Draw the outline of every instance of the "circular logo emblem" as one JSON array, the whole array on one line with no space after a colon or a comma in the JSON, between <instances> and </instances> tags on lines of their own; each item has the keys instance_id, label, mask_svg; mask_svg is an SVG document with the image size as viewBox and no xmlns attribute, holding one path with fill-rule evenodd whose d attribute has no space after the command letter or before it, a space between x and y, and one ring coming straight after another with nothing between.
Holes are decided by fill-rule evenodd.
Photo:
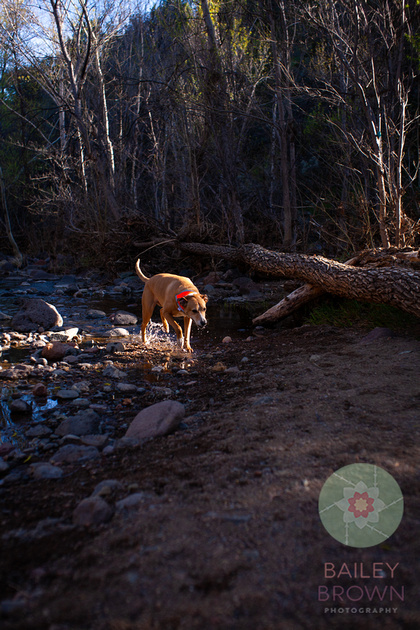
<instances>
[{"instance_id":1,"label":"circular logo emblem","mask_svg":"<svg viewBox=\"0 0 420 630\"><path fill-rule=\"evenodd\" d=\"M388 472L377 466L369 464L352 464L336 471L326 480L319 497L319 512L322 523L329 534L338 541L346 545L359 548L370 547L384 542L396 531L402 519L404 506L402 494L399 486L395 480Z\"/></svg>"}]
</instances>

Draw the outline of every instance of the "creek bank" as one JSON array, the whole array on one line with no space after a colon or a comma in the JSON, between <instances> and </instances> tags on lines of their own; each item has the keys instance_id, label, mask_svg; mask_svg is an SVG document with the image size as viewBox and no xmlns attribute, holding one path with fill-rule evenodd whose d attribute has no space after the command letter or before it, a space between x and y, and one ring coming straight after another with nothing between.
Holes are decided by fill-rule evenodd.
<instances>
[{"instance_id":1,"label":"creek bank","mask_svg":"<svg viewBox=\"0 0 420 630\"><path fill-rule=\"evenodd\" d=\"M64 330L26 333L4 330L7 357L19 360L1 364L2 407L7 427L0 448L0 594L0 618L5 630L33 630L46 627L109 630L113 628L229 628L233 630L290 626L294 630L306 630L315 618L319 630L342 627L342 618L327 618L314 600L326 558L337 565L354 552L339 546L322 530L317 509L318 494L325 480L338 468L357 461L374 463L393 473L408 503L401 526L385 546L362 550L364 562L400 562L404 569L405 602L387 626L408 629L420 623L417 593L420 551L417 527L420 517L418 462L420 454L419 382L420 354L419 341L387 332L307 326L286 330L222 331L217 340L192 332L193 355L181 354L157 324L151 326L153 342L146 348L137 341L135 324L126 338L114 339L95 335L112 329L108 309L98 307L107 317L64 319ZM153 438L130 435L130 428L137 415L174 402L185 410L174 432ZM62 359L43 358L41 350L54 341L69 345ZM26 403L24 412L11 412L9 404L21 400ZM78 328L71 338L53 339L51 335ZM74 312L85 313L91 305L82 297ZM360 619L360 629L367 630L370 622Z\"/></svg>"}]
</instances>

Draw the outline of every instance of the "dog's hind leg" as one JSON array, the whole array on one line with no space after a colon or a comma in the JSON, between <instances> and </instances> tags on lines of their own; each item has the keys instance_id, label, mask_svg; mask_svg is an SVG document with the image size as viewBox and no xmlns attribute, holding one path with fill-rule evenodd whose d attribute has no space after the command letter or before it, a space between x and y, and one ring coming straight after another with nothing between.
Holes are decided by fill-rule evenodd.
<instances>
[{"instance_id":1,"label":"dog's hind leg","mask_svg":"<svg viewBox=\"0 0 420 630\"><path fill-rule=\"evenodd\" d=\"M164 314L164 310L162 307L160 310L160 315L163 325L165 332L168 333L169 331L169 325L167 320Z\"/></svg>"},{"instance_id":2,"label":"dog's hind leg","mask_svg":"<svg viewBox=\"0 0 420 630\"><path fill-rule=\"evenodd\" d=\"M175 320L171 314L166 312L162 308L161 313L161 317L162 321L170 324L175 331L176 332L178 344L182 349L184 341L182 329Z\"/></svg>"},{"instance_id":3,"label":"dog's hind leg","mask_svg":"<svg viewBox=\"0 0 420 630\"><path fill-rule=\"evenodd\" d=\"M154 309L157 303L151 291L146 284L142 297L142 313L141 336L142 342L146 344L146 330L147 326L150 321L153 314Z\"/></svg>"}]
</instances>

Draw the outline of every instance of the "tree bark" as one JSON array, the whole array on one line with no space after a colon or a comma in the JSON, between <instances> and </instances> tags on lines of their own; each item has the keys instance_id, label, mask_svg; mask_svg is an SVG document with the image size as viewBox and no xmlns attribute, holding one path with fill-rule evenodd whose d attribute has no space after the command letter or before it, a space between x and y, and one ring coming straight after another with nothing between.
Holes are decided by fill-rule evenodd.
<instances>
[{"instance_id":1,"label":"tree bark","mask_svg":"<svg viewBox=\"0 0 420 630\"><path fill-rule=\"evenodd\" d=\"M397 265L408 267L415 265L420 269L420 250L409 250L405 251L394 247L393 248L370 250L365 250L351 259L345 262L346 265L352 265L362 267L379 267ZM285 297L278 303L259 316L253 319L253 324L258 325L275 322L289 315L300 307L325 293L322 288L306 283Z\"/></svg>"},{"instance_id":2,"label":"tree bark","mask_svg":"<svg viewBox=\"0 0 420 630\"><path fill-rule=\"evenodd\" d=\"M341 263L319 256L273 252L255 244L246 244L237 249L232 247L217 246L195 243L179 243L180 248L191 253L226 259L235 262L244 262L256 270L277 276L300 279L325 292L342 297L371 302L389 304L420 317L420 272L410 268L395 266L381 267L375 266L367 268L354 266L354 259L352 259L353 265ZM418 260L418 252L414 258Z\"/></svg>"}]
</instances>

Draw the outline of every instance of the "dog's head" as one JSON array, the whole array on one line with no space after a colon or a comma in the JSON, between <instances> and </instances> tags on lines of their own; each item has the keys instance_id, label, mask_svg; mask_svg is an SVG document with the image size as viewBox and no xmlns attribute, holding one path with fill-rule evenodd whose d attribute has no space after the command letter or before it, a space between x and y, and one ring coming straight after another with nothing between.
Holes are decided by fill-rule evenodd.
<instances>
[{"instance_id":1,"label":"dog's head","mask_svg":"<svg viewBox=\"0 0 420 630\"><path fill-rule=\"evenodd\" d=\"M206 304L208 300L207 295L202 295L198 293L193 293L184 297L180 297L177 301L183 312L184 316L188 317L194 321L199 328L203 328L207 325L206 312Z\"/></svg>"}]
</instances>

